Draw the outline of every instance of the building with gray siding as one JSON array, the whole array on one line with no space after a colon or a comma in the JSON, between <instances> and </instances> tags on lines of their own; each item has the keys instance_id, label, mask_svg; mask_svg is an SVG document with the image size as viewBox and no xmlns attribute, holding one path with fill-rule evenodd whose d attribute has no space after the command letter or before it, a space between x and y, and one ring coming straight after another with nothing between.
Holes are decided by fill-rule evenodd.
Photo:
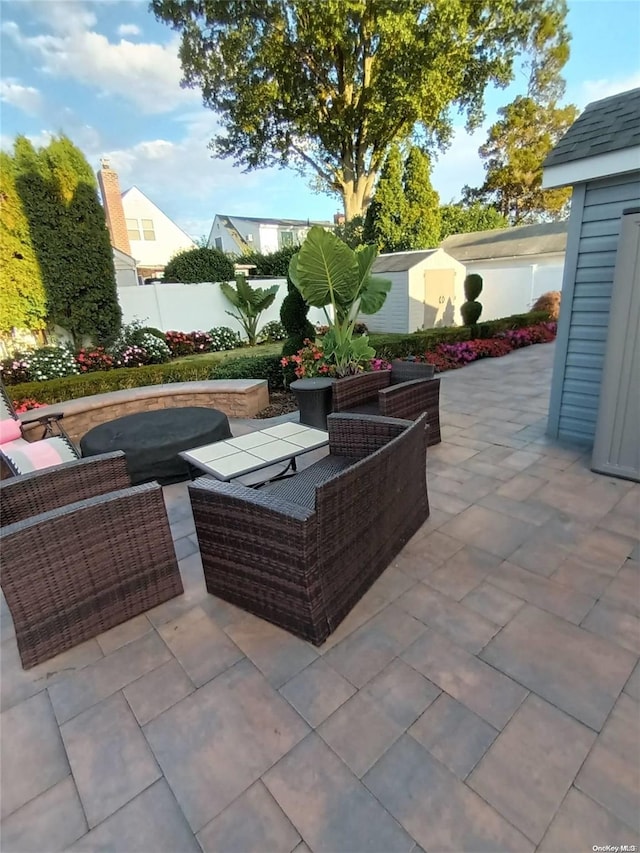
<instances>
[{"instance_id":1,"label":"building with gray siding","mask_svg":"<svg viewBox=\"0 0 640 853\"><path fill-rule=\"evenodd\" d=\"M543 188L573 186L562 289L563 295L556 348L547 432L552 436L592 444L596 437L603 380L608 351L623 334L627 339L618 343L632 352L637 344L637 323L626 324L624 328L612 328L610 323L612 296L618 287L615 268L620 268L619 239L624 215L640 207L640 88L591 103L548 156L544 165ZM638 289L638 268L626 260L625 282L619 288Z\"/></svg>"}]
</instances>

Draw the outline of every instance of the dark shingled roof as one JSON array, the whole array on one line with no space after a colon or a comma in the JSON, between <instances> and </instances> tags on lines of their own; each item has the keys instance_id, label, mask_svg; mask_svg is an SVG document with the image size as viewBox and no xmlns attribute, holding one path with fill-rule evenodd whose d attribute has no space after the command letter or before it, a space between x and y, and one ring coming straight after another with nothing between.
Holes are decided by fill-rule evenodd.
<instances>
[{"instance_id":1,"label":"dark shingled roof","mask_svg":"<svg viewBox=\"0 0 640 853\"><path fill-rule=\"evenodd\" d=\"M543 164L544 168L563 164L606 153L640 145L640 87L590 104L583 112L549 154Z\"/></svg>"},{"instance_id":2,"label":"dark shingled roof","mask_svg":"<svg viewBox=\"0 0 640 853\"><path fill-rule=\"evenodd\" d=\"M438 249L419 251L399 252L391 254L379 255L374 262L372 272L376 274L391 272L395 272L406 271L432 255Z\"/></svg>"},{"instance_id":3,"label":"dark shingled roof","mask_svg":"<svg viewBox=\"0 0 640 853\"><path fill-rule=\"evenodd\" d=\"M565 252L567 233L567 222L553 222L462 234L451 235L442 242L441 248L462 263L474 261Z\"/></svg>"}]
</instances>

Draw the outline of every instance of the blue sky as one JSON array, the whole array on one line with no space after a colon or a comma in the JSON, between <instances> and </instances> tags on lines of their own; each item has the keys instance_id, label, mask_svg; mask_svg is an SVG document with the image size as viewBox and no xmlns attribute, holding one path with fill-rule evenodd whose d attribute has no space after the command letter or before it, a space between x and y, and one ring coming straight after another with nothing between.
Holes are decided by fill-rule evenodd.
<instances>
[{"instance_id":1,"label":"blue sky","mask_svg":"<svg viewBox=\"0 0 640 853\"><path fill-rule=\"evenodd\" d=\"M215 132L215 115L202 107L198 91L180 89L181 72L177 56L178 37L168 26L158 23L141 0L0 0L2 61L0 86L2 147L9 147L16 133L25 133L37 144L45 144L50 133L64 132L79 146L97 169L100 157L108 154L125 190L134 183L194 238L208 233L215 213L258 216L329 219L341 206L338 198L312 193L305 179L288 170L265 170L244 174L228 160L212 160L206 144ZM640 0L569 0L568 24L573 37L570 60L565 69L567 84L566 100L583 108L588 102L640 85ZM444 202L458 198L463 184L481 184L483 171L476 149L486 140L486 128L496 119L496 110L525 89L527 79L520 71L510 89L486 92L487 121L473 136L464 131L462 119L451 148L440 156L434 167L433 182Z\"/></svg>"}]
</instances>

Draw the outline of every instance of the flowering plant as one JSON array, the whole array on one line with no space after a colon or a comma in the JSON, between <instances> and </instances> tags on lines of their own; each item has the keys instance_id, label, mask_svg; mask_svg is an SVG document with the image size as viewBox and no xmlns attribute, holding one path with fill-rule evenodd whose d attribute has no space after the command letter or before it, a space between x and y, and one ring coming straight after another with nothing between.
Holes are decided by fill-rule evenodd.
<instances>
[{"instance_id":1,"label":"flowering plant","mask_svg":"<svg viewBox=\"0 0 640 853\"><path fill-rule=\"evenodd\" d=\"M114 353L114 359L116 367L136 367L148 363L148 355L144 348L134 345L127 345L118 352Z\"/></svg>"},{"instance_id":2,"label":"flowering plant","mask_svg":"<svg viewBox=\"0 0 640 853\"><path fill-rule=\"evenodd\" d=\"M23 354L17 354L12 358L7 358L0 363L0 375L5 385L13 385L28 381L28 377L27 363Z\"/></svg>"},{"instance_id":3,"label":"flowering plant","mask_svg":"<svg viewBox=\"0 0 640 853\"><path fill-rule=\"evenodd\" d=\"M30 410L46 406L46 403L41 403L32 398L22 398L24 399L12 401L15 413L20 414Z\"/></svg>"},{"instance_id":4,"label":"flowering plant","mask_svg":"<svg viewBox=\"0 0 640 853\"><path fill-rule=\"evenodd\" d=\"M194 351L197 353L213 351L213 340L210 333L199 330L190 333L190 337L192 338L194 345Z\"/></svg>"},{"instance_id":5,"label":"flowering plant","mask_svg":"<svg viewBox=\"0 0 640 853\"><path fill-rule=\"evenodd\" d=\"M195 343L192 337L184 332L174 331L167 331L165 337L166 342L169 348L172 357L178 357L193 354L195 351Z\"/></svg>"},{"instance_id":6,"label":"flowering plant","mask_svg":"<svg viewBox=\"0 0 640 853\"><path fill-rule=\"evenodd\" d=\"M156 364L163 363L169 361L171 357L171 352L168 346L164 341L150 333L143 333L139 338L139 346L146 352L146 361L143 363Z\"/></svg>"},{"instance_id":7,"label":"flowering plant","mask_svg":"<svg viewBox=\"0 0 640 853\"><path fill-rule=\"evenodd\" d=\"M41 381L76 374L80 372L73 353L67 346L46 346L35 350L24 357L29 381Z\"/></svg>"},{"instance_id":8,"label":"flowering plant","mask_svg":"<svg viewBox=\"0 0 640 853\"><path fill-rule=\"evenodd\" d=\"M390 363L386 360L382 358L371 358L369 366L370 370L375 371L387 370L391 367Z\"/></svg>"},{"instance_id":9,"label":"flowering plant","mask_svg":"<svg viewBox=\"0 0 640 853\"><path fill-rule=\"evenodd\" d=\"M101 371L112 369L114 365L114 358L102 347L96 347L92 349L86 348L80 349L76 354L75 359L80 371L84 373L88 372Z\"/></svg>"},{"instance_id":10,"label":"flowering plant","mask_svg":"<svg viewBox=\"0 0 640 853\"><path fill-rule=\"evenodd\" d=\"M208 332L212 342L212 351L219 351L235 349L241 346L241 341L238 333L228 327L214 327Z\"/></svg>"},{"instance_id":11,"label":"flowering plant","mask_svg":"<svg viewBox=\"0 0 640 853\"><path fill-rule=\"evenodd\" d=\"M299 350L297 354L282 358L280 362L283 368L292 367L297 378L311 378L336 375L336 365L326 358L321 345L315 343L307 338L304 342L306 346Z\"/></svg>"}]
</instances>

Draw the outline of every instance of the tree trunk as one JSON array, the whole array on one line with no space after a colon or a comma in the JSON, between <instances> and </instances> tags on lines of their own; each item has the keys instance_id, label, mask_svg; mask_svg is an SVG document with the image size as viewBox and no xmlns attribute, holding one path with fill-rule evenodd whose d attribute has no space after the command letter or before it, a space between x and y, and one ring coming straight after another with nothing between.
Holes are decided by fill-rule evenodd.
<instances>
[{"instance_id":1,"label":"tree trunk","mask_svg":"<svg viewBox=\"0 0 640 853\"><path fill-rule=\"evenodd\" d=\"M342 183L342 193L346 222L357 216L364 216L371 199L371 194L376 175L375 173L371 172L352 181Z\"/></svg>"}]
</instances>

